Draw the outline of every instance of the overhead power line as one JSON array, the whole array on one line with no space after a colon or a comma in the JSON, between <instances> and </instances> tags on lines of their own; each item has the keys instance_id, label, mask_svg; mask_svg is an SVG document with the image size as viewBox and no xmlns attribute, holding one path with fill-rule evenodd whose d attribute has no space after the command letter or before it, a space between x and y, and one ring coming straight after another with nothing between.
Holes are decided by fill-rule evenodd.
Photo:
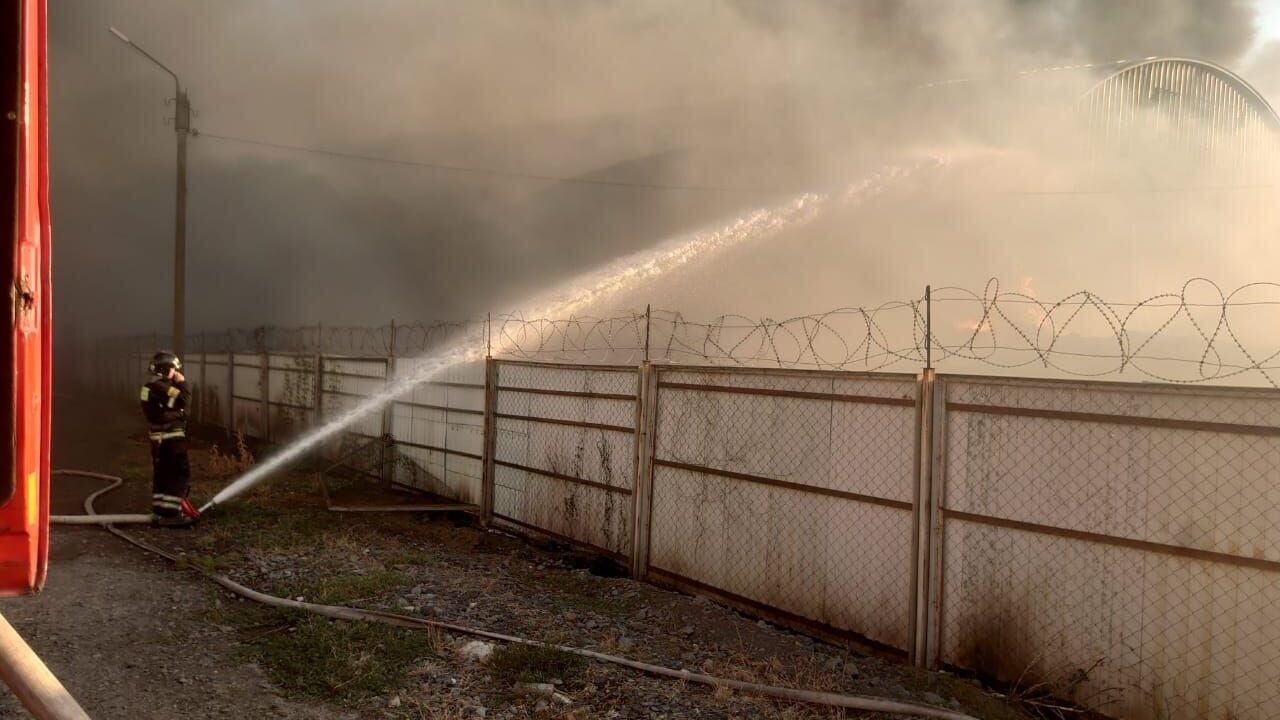
<instances>
[{"instance_id":1,"label":"overhead power line","mask_svg":"<svg viewBox=\"0 0 1280 720\"><path fill-rule=\"evenodd\" d=\"M654 191L688 191L708 193L754 193L789 192L795 189L760 187L654 183L554 175L513 170L469 166L364 154L312 146L290 144L200 131L197 136L226 142L290 152L305 153L345 160L429 170L526 181ZM968 193L977 195L1078 196L1190 193L1218 191L1242 191L1278 188L1280 184L1270 183L1232 185L1169 187L1120 187L1088 189L1001 189L981 187L969 189Z\"/></svg>"},{"instance_id":2,"label":"overhead power line","mask_svg":"<svg viewBox=\"0 0 1280 720\"><path fill-rule=\"evenodd\" d=\"M240 144L293 152L306 153L342 159L439 171L470 174L480 176L542 182L663 191L736 192L766 192L769 188L652 183L553 175L512 170L467 166L372 155L315 147L274 142L249 138L224 135L201 131L199 137Z\"/></svg>"}]
</instances>

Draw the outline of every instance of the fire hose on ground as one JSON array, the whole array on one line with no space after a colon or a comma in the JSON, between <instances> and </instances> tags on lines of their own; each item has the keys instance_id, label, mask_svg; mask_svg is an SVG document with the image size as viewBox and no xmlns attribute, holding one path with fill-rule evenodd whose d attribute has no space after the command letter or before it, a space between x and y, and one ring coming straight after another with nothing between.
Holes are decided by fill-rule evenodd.
<instances>
[{"instance_id":1,"label":"fire hose on ground","mask_svg":"<svg viewBox=\"0 0 1280 720\"><path fill-rule=\"evenodd\" d=\"M657 665L582 648L554 644L443 622L389 612L307 602L278 597L257 591L222 575L191 565L184 565L230 592L247 599L269 606L303 611L339 620L376 622L404 628L433 629L513 644L520 644L550 649L628 668L653 675L792 702L816 704L862 711L890 713L943 720L978 720L972 716L933 706L869 696L806 690L741 681ZM96 479L109 483L84 499L85 515L52 517L52 522L60 524L96 524L129 543L176 564L180 562L178 555L117 529L116 524L151 523L151 515L98 515L93 506L99 497L120 487L124 481L117 476L78 470L57 470L52 474ZM52 714L41 716L59 720L84 718L83 714Z\"/></svg>"}]
</instances>

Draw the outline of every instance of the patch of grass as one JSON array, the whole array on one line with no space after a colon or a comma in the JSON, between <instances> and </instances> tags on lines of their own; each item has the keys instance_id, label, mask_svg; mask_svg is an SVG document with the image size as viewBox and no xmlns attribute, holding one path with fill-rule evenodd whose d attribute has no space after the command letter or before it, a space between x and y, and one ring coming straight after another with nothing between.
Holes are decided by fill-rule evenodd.
<instances>
[{"instance_id":1,"label":"patch of grass","mask_svg":"<svg viewBox=\"0 0 1280 720\"><path fill-rule=\"evenodd\" d=\"M513 569L512 575L527 584L535 586L540 591L552 593L556 600L567 607L608 616L620 616L632 614L638 608L639 600L634 597L618 597L611 594L612 588L609 583L590 575L553 571L535 573Z\"/></svg>"},{"instance_id":2,"label":"patch of grass","mask_svg":"<svg viewBox=\"0 0 1280 720\"><path fill-rule=\"evenodd\" d=\"M279 625L287 613L258 603L229 599L224 591L211 587L208 591L209 595L209 602L206 608L194 614L194 618L211 625L228 626L242 630L251 628L272 627Z\"/></svg>"},{"instance_id":3,"label":"patch of grass","mask_svg":"<svg viewBox=\"0 0 1280 720\"><path fill-rule=\"evenodd\" d=\"M317 549L322 543L325 532L338 526L338 519L328 512L313 508L285 509L252 503L236 502L220 506L210 517L209 528L218 539L245 548L288 551L293 550L303 551Z\"/></svg>"},{"instance_id":4,"label":"patch of grass","mask_svg":"<svg viewBox=\"0 0 1280 720\"><path fill-rule=\"evenodd\" d=\"M572 677L580 671L586 663L585 658L548 647L519 644L511 644L496 649L487 661L488 670L495 680L505 683L543 683L555 679L565 680Z\"/></svg>"},{"instance_id":5,"label":"patch of grass","mask_svg":"<svg viewBox=\"0 0 1280 720\"><path fill-rule=\"evenodd\" d=\"M392 566L400 565L413 566L422 566L432 564L435 558L431 555L425 552L417 550L404 549L394 551L387 555L385 563Z\"/></svg>"},{"instance_id":6,"label":"patch of grass","mask_svg":"<svg viewBox=\"0 0 1280 720\"><path fill-rule=\"evenodd\" d=\"M209 447L207 457L210 475L214 479L225 479L241 475L254 465L254 458L247 445L245 436L239 432L234 432L231 438L225 442L225 451L215 443Z\"/></svg>"},{"instance_id":7,"label":"patch of grass","mask_svg":"<svg viewBox=\"0 0 1280 720\"><path fill-rule=\"evenodd\" d=\"M225 556L209 554L196 554L190 553L180 557L177 563L178 567L190 567L207 574L218 573L233 565L233 561Z\"/></svg>"},{"instance_id":8,"label":"patch of grass","mask_svg":"<svg viewBox=\"0 0 1280 720\"><path fill-rule=\"evenodd\" d=\"M429 633L375 623L341 621L277 610L273 613L275 623L247 640L245 654L264 668L273 681L282 686L288 695L338 701L353 701L393 691L403 683L409 671L421 658L435 655Z\"/></svg>"},{"instance_id":9,"label":"patch of grass","mask_svg":"<svg viewBox=\"0 0 1280 720\"><path fill-rule=\"evenodd\" d=\"M317 602L329 604L341 604L370 598L379 595L392 589L405 586L410 580L404 573L383 570L360 574L333 576L327 578L305 595Z\"/></svg>"}]
</instances>

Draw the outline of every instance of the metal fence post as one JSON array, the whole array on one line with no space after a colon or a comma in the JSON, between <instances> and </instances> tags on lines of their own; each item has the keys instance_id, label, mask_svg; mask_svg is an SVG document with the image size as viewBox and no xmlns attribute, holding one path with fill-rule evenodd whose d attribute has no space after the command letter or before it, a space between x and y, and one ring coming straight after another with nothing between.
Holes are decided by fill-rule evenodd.
<instances>
[{"instance_id":1,"label":"metal fence post","mask_svg":"<svg viewBox=\"0 0 1280 720\"><path fill-rule=\"evenodd\" d=\"M442 457L442 466L441 477L447 488L450 480L449 471L449 459L451 455L449 441L450 415L451 400L450 393L451 388L447 383L441 387L444 395L443 426L442 446L446 452L441 453Z\"/></svg>"},{"instance_id":2,"label":"metal fence post","mask_svg":"<svg viewBox=\"0 0 1280 720\"><path fill-rule=\"evenodd\" d=\"M383 409L381 420L381 433L382 437L380 478L383 483L389 485L394 479L396 453L393 443L395 398L390 398ZM390 388L395 381L396 373L396 326L393 319L390 324L388 355L385 359L384 382L384 388Z\"/></svg>"},{"instance_id":3,"label":"metal fence post","mask_svg":"<svg viewBox=\"0 0 1280 720\"><path fill-rule=\"evenodd\" d=\"M637 391L636 435L636 456L633 490L632 551L632 576L640 581L647 576L650 541L653 480L653 449L655 440L658 391L658 371L647 359L640 367Z\"/></svg>"},{"instance_id":4,"label":"metal fence post","mask_svg":"<svg viewBox=\"0 0 1280 720\"><path fill-rule=\"evenodd\" d=\"M206 334L202 331L200 337L201 363L199 391L197 394L198 409L197 416L197 421L202 425L207 424L207 413L206 408L208 396L207 373L208 355Z\"/></svg>"},{"instance_id":5,"label":"metal fence post","mask_svg":"<svg viewBox=\"0 0 1280 720\"><path fill-rule=\"evenodd\" d=\"M930 387L931 404L930 421L926 428L930 442L928 494L925 498L928 510L928 524L925 528L928 545L924 582L928 593L924 596L924 657L919 661L922 667L936 669L941 666L940 643L943 606L944 522L943 508L946 486L946 427L947 423L946 396L946 381L935 376Z\"/></svg>"},{"instance_id":6,"label":"metal fence post","mask_svg":"<svg viewBox=\"0 0 1280 720\"><path fill-rule=\"evenodd\" d=\"M227 337L228 373L227 384L228 390L227 401L228 434L232 435L238 431L235 409L235 363L234 340L229 331Z\"/></svg>"},{"instance_id":7,"label":"metal fence post","mask_svg":"<svg viewBox=\"0 0 1280 720\"><path fill-rule=\"evenodd\" d=\"M262 435L262 440L269 443L272 439L270 416L270 399L269 374L270 362L266 347L266 326L257 328L256 336L260 367L260 412Z\"/></svg>"},{"instance_id":8,"label":"metal fence post","mask_svg":"<svg viewBox=\"0 0 1280 720\"><path fill-rule=\"evenodd\" d=\"M314 362L314 395L313 399L314 419L315 426L322 424L324 415L323 406L324 382L324 356L323 323L317 323Z\"/></svg>"},{"instance_id":9,"label":"metal fence post","mask_svg":"<svg viewBox=\"0 0 1280 720\"><path fill-rule=\"evenodd\" d=\"M926 370L933 370L932 355L932 305L931 286L926 284L925 291L925 348Z\"/></svg>"},{"instance_id":10,"label":"metal fence post","mask_svg":"<svg viewBox=\"0 0 1280 720\"><path fill-rule=\"evenodd\" d=\"M323 423L324 411L323 395L324 393L324 357L323 352L316 352L314 358L313 421L313 425L317 427Z\"/></svg>"},{"instance_id":11,"label":"metal fence post","mask_svg":"<svg viewBox=\"0 0 1280 720\"><path fill-rule=\"evenodd\" d=\"M480 515L482 524L486 526L492 521L494 506L496 440L496 418L500 369L497 359L488 356L486 360L483 454L483 462Z\"/></svg>"},{"instance_id":12,"label":"metal fence post","mask_svg":"<svg viewBox=\"0 0 1280 720\"><path fill-rule=\"evenodd\" d=\"M928 600L930 593L930 558L932 491L931 493L933 446L933 388L936 377L934 369L925 368L917 380L916 435L913 452L913 463L915 479L912 506L913 511L911 567L912 586L910 602L909 657L914 666L925 667L927 654Z\"/></svg>"},{"instance_id":13,"label":"metal fence post","mask_svg":"<svg viewBox=\"0 0 1280 720\"><path fill-rule=\"evenodd\" d=\"M645 314L645 328L643 356L643 361L647 364L650 359L650 347L651 325L651 304L647 304Z\"/></svg>"}]
</instances>

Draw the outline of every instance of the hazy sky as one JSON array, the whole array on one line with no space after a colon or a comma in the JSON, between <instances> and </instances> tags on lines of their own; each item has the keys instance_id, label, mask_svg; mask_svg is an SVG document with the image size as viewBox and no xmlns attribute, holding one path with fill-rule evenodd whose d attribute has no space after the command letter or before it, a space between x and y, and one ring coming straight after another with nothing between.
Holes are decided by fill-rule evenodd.
<instances>
[{"instance_id":1,"label":"hazy sky","mask_svg":"<svg viewBox=\"0 0 1280 720\"><path fill-rule=\"evenodd\" d=\"M1259 0L1257 4L1258 32L1257 46L1260 46L1271 40L1280 39L1280 0Z\"/></svg>"},{"instance_id":2,"label":"hazy sky","mask_svg":"<svg viewBox=\"0 0 1280 720\"><path fill-rule=\"evenodd\" d=\"M188 325L192 331L269 323L358 323L467 317L507 308L532 289L662 238L801 191L844 183L893 157L905 125L919 138L936 130L939 145L954 139L953 118L935 117L927 128L902 107L905 89L932 80L1067 63L1174 54L1203 57L1235 67L1265 91L1280 89L1280 2L1051 0L944 4L922 0L845 2L540 0L535 2L200 0L51 0L51 79L57 319L81 336L166 329L171 299L173 158L169 79L106 32L113 24L182 74L197 112L190 154ZM873 224L851 215L814 228L803 256L777 249L735 258L707 277L663 292L673 303L757 313L878 302L928 282L976 286L995 274L1013 282L1063 264L1059 256L1024 249L1034 217L1008 236L987 219L949 217L931 200L900 211L919 227L911 236L883 209ZM364 162L217 139L215 135L452 165L684 189L575 184ZM1148 247L1137 243L1116 263L1093 263L1100 283L1138 274ZM914 268L899 247L953 247L970 261L928 251ZM1060 284L1088 282L1088 263Z\"/></svg>"}]
</instances>

